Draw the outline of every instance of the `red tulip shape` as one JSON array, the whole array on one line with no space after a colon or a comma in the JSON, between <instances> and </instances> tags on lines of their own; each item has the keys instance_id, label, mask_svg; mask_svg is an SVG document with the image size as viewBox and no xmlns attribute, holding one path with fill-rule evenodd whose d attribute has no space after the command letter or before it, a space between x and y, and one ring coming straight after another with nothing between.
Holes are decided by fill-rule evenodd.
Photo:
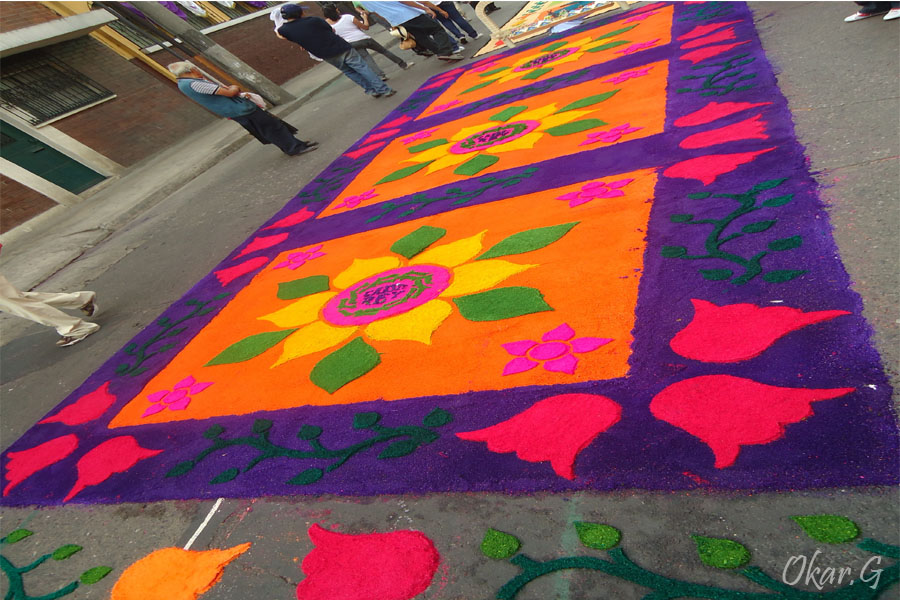
<instances>
[{"instance_id":1,"label":"red tulip shape","mask_svg":"<svg viewBox=\"0 0 900 600\"><path fill-rule=\"evenodd\" d=\"M87 487L101 483L114 474L128 470L141 460L157 455L164 450L143 449L132 436L120 436L103 442L89 451L77 461L76 467L78 475L76 483L64 499L68 501Z\"/></svg>"},{"instance_id":2,"label":"red tulip shape","mask_svg":"<svg viewBox=\"0 0 900 600\"><path fill-rule=\"evenodd\" d=\"M621 406L607 397L589 394L564 394L543 399L514 417L490 427L474 431L456 433L463 440L486 442L489 450L496 453L516 452L517 457L528 462L550 461L553 470L560 476L570 480L575 478L573 467L577 454L591 443L596 436L605 431L621 419Z\"/></svg>"},{"instance_id":3,"label":"red tulip shape","mask_svg":"<svg viewBox=\"0 0 900 600\"><path fill-rule=\"evenodd\" d=\"M93 391L82 396L74 403L62 409L55 415L43 419L40 423L50 423L57 422L71 426L83 424L99 417L116 401L116 397L109 392L109 380Z\"/></svg>"},{"instance_id":4,"label":"red tulip shape","mask_svg":"<svg viewBox=\"0 0 900 600\"><path fill-rule=\"evenodd\" d=\"M78 438L71 433L48 441L26 450L11 452L7 453L6 472L7 484L1 495L5 496L16 486L36 472L63 459L72 453L78 447Z\"/></svg>"},{"instance_id":5,"label":"red tulip shape","mask_svg":"<svg viewBox=\"0 0 900 600\"><path fill-rule=\"evenodd\" d=\"M307 532L315 547L303 560L302 568L307 577L297 585L297 600L409 600L427 589L438 567L440 557L431 540L420 532L411 530L355 535L333 532L314 524Z\"/></svg>"},{"instance_id":6,"label":"red tulip shape","mask_svg":"<svg viewBox=\"0 0 900 600\"><path fill-rule=\"evenodd\" d=\"M735 304L720 306L700 299L691 299L695 312L691 322L673 337L670 343L671 348L681 356L702 362L731 363L750 359L760 355L781 337L791 332L813 324L851 313L839 310L808 312L785 306L758 307L752 304Z\"/></svg>"},{"instance_id":7,"label":"red tulip shape","mask_svg":"<svg viewBox=\"0 0 900 600\"><path fill-rule=\"evenodd\" d=\"M776 387L729 375L711 375L692 378L672 384L657 394L650 403L651 413L657 418L683 430L698 438L710 447L715 457L715 468L724 468L732 465L737 458L741 446L766 444L784 437L786 424L798 422L813 415L812 402L835 398L851 392L856 388L810 389Z\"/></svg>"}]
</instances>

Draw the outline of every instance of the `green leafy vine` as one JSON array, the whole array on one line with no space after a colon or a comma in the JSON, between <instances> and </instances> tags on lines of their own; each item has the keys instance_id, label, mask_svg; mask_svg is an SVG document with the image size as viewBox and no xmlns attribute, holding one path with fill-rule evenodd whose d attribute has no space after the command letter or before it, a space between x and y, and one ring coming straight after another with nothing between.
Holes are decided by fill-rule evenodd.
<instances>
[{"instance_id":1,"label":"green leafy vine","mask_svg":"<svg viewBox=\"0 0 900 600\"><path fill-rule=\"evenodd\" d=\"M333 461L324 468L312 467L305 469L286 482L293 485L308 485L320 480L325 474L342 466L352 457L379 444L392 442L377 455L379 459L397 458L411 454L420 447L434 442L439 436L434 429L452 422L452 414L438 407L423 418L422 426L414 426L385 427L380 424L381 415L374 412L355 413L353 420L353 429L371 431L374 435L370 438L340 449L328 449L319 439L323 431L321 427L307 424L302 426L296 437L308 443L310 450L300 450L275 444L268 438L273 422L263 419L257 419L252 426L253 435L228 439L222 437L226 430L219 425L213 425L204 432L204 437L211 441L211 445L192 459L180 463L167 472L165 477L178 477L187 473L212 454L220 455L222 450L234 446L244 446L256 449L259 453L242 469L247 472L263 461L274 458L288 458L302 460L318 459ZM219 484L234 480L243 470L237 468L227 468L209 482Z\"/></svg>"},{"instance_id":2,"label":"green leafy vine","mask_svg":"<svg viewBox=\"0 0 900 600\"><path fill-rule=\"evenodd\" d=\"M741 569L736 572L768 592L745 592L671 578L654 572L633 562L618 545L621 533L615 528L604 524L575 522L575 526L580 540L585 547L608 551L608 559L590 556L575 556L539 561L519 552L521 544L515 536L492 529L487 530L481 545L482 553L491 559L508 560L521 571L500 588L495 597L499 600L513 600L521 590L538 577L561 570L581 569L601 572L650 590L643 600L666 600L680 598L702 598L716 600L874 600L900 580L900 562L863 575L844 586L823 592L811 592L798 589L767 574L759 567L745 566L750 560L750 554L744 546L732 540L693 536L700 559L706 565L724 570ZM847 543L858 535L856 525L847 518L834 515L813 515L793 518L811 538L829 543ZM900 548L870 539L864 539L855 546L880 558L900 559ZM847 534L849 524L854 532Z\"/></svg>"},{"instance_id":3,"label":"green leafy vine","mask_svg":"<svg viewBox=\"0 0 900 600\"><path fill-rule=\"evenodd\" d=\"M346 165L338 167L332 167L331 171L333 175L329 177L321 176L314 178L311 183L317 185L310 189L306 189L298 194L297 198L301 200L304 205L322 201L331 200L331 193L343 188L344 180L346 176L362 169L364 165L369 161L364 157L357 159Z\"/></svg>"},{"instance_id":4,"label":"green leafy vine","mask_svg":"<svg viewBox=\"0 0 900 600\"><path fill-rule=\"evenodd\" d=\"M24 576L51 559L58 561L65 560L80 551L83 547L72 544L67 544L59 547L51 553L44 554L27 565L19 567L15 565L6 557L0 554L0 568L8 581L9 587L3 600L55 600L71 593L77 589L80 584L94 584L108 575L113 569L103 566L95 567L86 571L75 581L70 582L53 592L39 596L32 596L25 591ZM13 544L21 541L31 536L33 532L26 529L16 529L0 540L0 546Z\"/></svg>"},{"instance_id":5,"label":"green leafy vine","mask_svg":"<svg viewBox=\"0 0 900 600\"><path fill-rule=\"evenodd\" d=\"M714 72L704 75L685 75L680 78L686 80L692 80L703 79L702 84L697 88L683 88L677 89L677 93L699 92L700 96L722 96L733 91L742 91L752 88L756 84L738 85L741 81L746 81L756 77L755 73L743 74L744 66L756 60L753 56L747 59L748 53L742 53L723 61L704 63L690 67L694 70L718 67Z\"/></svg>"},{"instance_id":6,"label":"green leafy vine","mask_svg":"<svg viewBox=\"0 0 900 600\"><path fill-rule=\"evenodd\" d=\"M707 21L730 14L731 9L726 2L716 1L704 3L686 10L677 20L681 22L692 21Z\"/></svg>"},{"instance_id":7,"label":"green leafy vine","mask_svg":"<svg viewBox=\"0 0 900 600\"><path fill-rule=\"evenodd\" d=\"M174 321L168 317L160 317L156 323L160 328L159 332L139 345L133 342L128 344L123 350L126 354L135 358L134 363L126 362L117 365L115 373L121 376L136 376L146 371L143 363L155 356L172 349L176 344L170 342L156 348L151 351L151 347L163 341L178 336L188 328L180 326L189 320L207 315L214 310L209 305L228 296L228 293L221 293L206 301L202 301L194 299L188 300L184 303L193 308L189 313Z\"/></svg>"},{"instance_id":8,"label":"green leafy vine","mask_svg":"<svg viewBox=\"0 0 900 600\"><path fill-rule=\"evenodd\" d=\"M717 259L731 262L742 270L738 275L731 269L700 269L701 275L708 280L727 280L736 285L743 285L764 272L760 262L771 251L786 251L801 247L802 237L798 235L772 241L767 248L747 258L721 249L727 243L745 236L764 232L777 223L776 219L757 221L743 226L739 232L723 235L727 228L740 217L762 209L783 206L792 200L792 194L770 198L760 202L758 196L763 192L781 186L787 179L775 179L758 183L746 192L738 194L714 194L705 192L687 195L689 199L700 200L711 198L722 198L736 201L739 207L720 219L698 219L692 214L675 214L670 216L670 222L688 225L712 225L712 229L704 243L706 254L690 255L685 246L662 246L661 253L663 257L690 260ZM805 270L771 270L762 276L765 281L775 283L789 281L805 273Z\"/></svg>"}]
</instances>

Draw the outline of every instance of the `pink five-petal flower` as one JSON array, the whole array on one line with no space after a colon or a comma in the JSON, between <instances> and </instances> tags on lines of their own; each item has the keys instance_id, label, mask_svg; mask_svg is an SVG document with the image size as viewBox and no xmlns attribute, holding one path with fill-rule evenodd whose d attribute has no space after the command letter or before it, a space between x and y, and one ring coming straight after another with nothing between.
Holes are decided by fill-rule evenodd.
<instances>
[{"instance_id":1,"label":"pink five-petal flower","mask_svg":"<svg viewBox=\"0 0 900 600\"><path fill-rule=\"evenodd\" d=\"M323 244L320 244L307 250L296 251L289 254L287 260L283 261L274 267L272 269L287 268L294 270L302 266L307 262L325 255L325 253L318 251L321 249Z\"/></svg>"},{"instance_id":2,"label":"pink five-petal flower","mask_svg":"<svg viewBox=\"0 0 900 600\"><path fill-rule=\"evenodd\" d=\"M334 207L335 209L344 208L354 208L366 200L368 200L378 196L374 189L370 189L363 193L358 195L352 195L344 198L342 202Z\"/></svg>"},{"instance_id":3,"label":"pink five-petal flower","mask_svg":"<svg viewBox=\"0 0 900 600\"><path fill-rule=\"evenodd\" d=\"M185 410L192 400L192 396L201 392L213 384L213 382L197 382L195 378L189 375L174 385L172 390L162 390L151 393L146 397L151 404L141 416L146 417L161 412L167 408L170 410Z\"/></svg>"},{"instance_id":4,"label":"pink five-petal flower","mask_svg":"<svg viewBox=\"0 0 900 600\"><path fill-rule=\"evenodd\" d=\"M634 181L633 179L624 179L608 183L601 181L591 182L583 185L580 191L565 193L555 199L569 202L571 208L598 198L611 198L624 196L624 192L619 189Z\"/></svg>"},{"instance_id":5,"label":"pink five-petal flower","mask_svg":"<svg viewBox=\"0 0 900 600\"><path fill-rule=\"evenodd\" d=\"M592 132L588 133L586 139L579 144L579 146L598 142L609 143L613 143L621 139L624 135L644 129L641 127L631 127L629 122L621 125L614 127L607 131Z\"/></svg>"},{"instance_id":6,"label":"pink five-petal flower","mask_svg":"<svg viewBox=\"0 0 900 600\"><path fill-rule=\"evenodd\" d=\"M623 72L604 81L606 83L620 84L631 79L647 75L653 66L649 66L642 69L637 69Z\"/></svg>"},{"instance_id":7,"label":"pink five-petal flower","mask_svg":"<svg viewBox=\"0 0 900 600\"><path fill-rule=\"evenodd\" d=\"M542 343L537 343L531 340L524 340L502 344L503 348L511 355L515 357L506 364L503 371L503 376L515 374L530 370L541 363L546 371L573 374L578 364L578 358L572 355L573 352L583 353L592 351L612 341L612 338L603 338L585 337L572 340L576 333L566 322L542 335Z\"/></svg>"},{"instance_id":8,"label":"pink five-petal flower","mask_svg":"<svg viewBox=\"0 0 900 600\"><path fill-rule=\"evenodd\" d=\"M516 457L529 462L550 461L553 470L560 476L570 480L574 479L574 464L577 454L591 443L596 437L621 419L621 406L607 397L589 394L563 394L544 399L514 417L490 427L474 431L456 433L463 440L486 442L488 450L499 453L516 452Z\"/></svg>"},{"instance_id":9,"label":"pink five-petal flower","mask_svg":"<svg viewBox=\"0 0 900 600\"><path fill-rule=\"evenodd\" d=\"M314 523L307 532L315 548L302 560L302 569L306 576L296 587L297 600L410 600L427 589L431 583L440 561L440 556L431 540L419 531L409 530L353 535L326 530Z\"/></svg>"}]
</instances>

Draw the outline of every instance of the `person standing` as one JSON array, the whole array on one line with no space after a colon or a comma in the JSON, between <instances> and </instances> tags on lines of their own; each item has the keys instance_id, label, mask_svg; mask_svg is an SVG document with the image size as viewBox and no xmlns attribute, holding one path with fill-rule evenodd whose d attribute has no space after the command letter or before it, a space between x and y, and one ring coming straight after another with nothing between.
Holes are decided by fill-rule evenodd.
<instances>
[{"instance_id":1,"label":"person standing","mask_svg":"<svg viewBox=\"0 0 900 600\"><path fill-rule=\"evenodd\" d=\"M365 10L376 13L389 22L392 27L402 26L415 39L416 45L437 55L439 59L452 62L463 60L464 56L454 52L454 44L450 39L447 33L436 20L436 12L430 2L400 1L375 1L363 0L358 2Z\"/></svg>"},{"instance_id":2,"label":"person standing","mask_svg":"<svg viewBox=\"0 0 900 600\"><path fill-rule=\"evenodd\" d=\"M336 34L330 25L322 18L305 16L301 6L294 4L286 4L281 6L281 14L285 21L277 31L278 36L299 45L311 53L340 70L346 76L363 88L366 93L376 98L395 95L396 91L387 86L365 62L358 52L345 40Z\"/></svg>"},{"instance_id":3,"label":"person standing","mask_svg":"<svg viewBox=\"0 0 900 600\"><path fill-rule=\"evenodd\" d=\"M859 7L856 13L845 18L844 22L852 22L884 14L883 21L892 20L900 18L900 2L894 1L890 2L886 1L859 1L855 2Z\"/></svg>"},{"instance_id":4,"label":"person standing","mask_svg":"<svg viewBox=\"0 0 900 600\"><path fill-rule=\"evenodd\" d=\"M59 308L79 309L87 318L95 315L100 311L95 301L96 293L92 291L82 291L67 293L39 292L23 292L14 287L4 276L0 275L0 311L21 317L55 329L61 338L55 344L60 347L66 347L76 344L100 329L100 325L62 312Z\"/></svg>"},{"instance_id":5,"label":"person standing","mask_svg":"<svg viewBox=\"0 0 900 600\"><path fill-rule=\"evenodd\" d=\"M437 16L438 21L454 36L458 39L459 43L464 44L469 43L466 34L473 40L480 38L480 35L462 15L456 7L454 2L450 1L437 2L437 8L443 10L446 16L440 13Z\"/></svg>"},{"instance_id":6,"label":"person standing","mask_svg":"<svg viewBox=\"0 0 900 600\"><path fill-rule=\"evenodd\" d=\"M373 38L364 32L370 28L369 13L363 9L359 12L362 18L358 19L350 14L340 14L334 5L327 5L323 10L326 21L331 24L335 32L346 41L359 53L373 71L383 80L387 79L386 73L376 64L374 58L368 53L370 49L383 55L405 70L413 65L386 49Z\"/></svg>"},{"instance_id":7,"label":"person standing","mask_svg":"<svg viewBox=\"0 0 900 600\"><path fill-rule=\"evenodd\" d=\"M259 141L264 144L275 144L283 153L293 156L298 155L314 150L319 144L298 139L293 135L298 131L280 119L261 109L250 100L241 96L242 92L236 85L223 86L209 80L192 63L185 61L168 64L168 70L176 77L179 90L188 97L217 115L237 122Z\"/></svg>"}]
</instances>

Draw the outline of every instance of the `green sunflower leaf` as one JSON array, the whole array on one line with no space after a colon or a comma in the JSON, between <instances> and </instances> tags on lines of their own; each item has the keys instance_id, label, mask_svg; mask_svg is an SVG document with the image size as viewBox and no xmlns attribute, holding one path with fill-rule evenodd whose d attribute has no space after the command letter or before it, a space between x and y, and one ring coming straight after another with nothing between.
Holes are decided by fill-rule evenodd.
<instances>
[{"instance_id":1,"label":"green sunflower leaf","mask_svg":"<svg viewBox=\"0 0 900 600\"><path fill-rule=\"evenodd\" d=\"M408 147L407 150L410 153L418 153L432 148L450 143L446 138L439 138L437 139L431 140L415 145Z\"/></svg>"},{"instance_id":2,"label":"green sunflower leaf","mask_svg":"<svg viewBox=\"0 0 900 600\"><path fill-rule=\"evenodd\" d=\"M617 40L592 48L586 51L592 53L606 50L623 45L631 43L631 42L623 40Z\"/></svg>"},{"instance_id":3,"label":"green sunflower leaf","mask_svg":"<svg viewBox=\"0 0 900 600\"><path fill-rule=\"evenodd\" d=\"M513 106L505 109L500 112L490 116L489 119L493 121L504 122L521 113L527 110L528 106Z\"/></svg>"},{"instance_id":4,"label":"green sunflower leaf","mask_svg":"<svg viewBox=\"0 0 900 600\"><path fill-rule=\"evenodd\" d=\"M563 224L526 230L512 235L502 240L490 248L484 253L476 258L476 261L529 252L543 248L559 240L580 222L577 221Z\"/></svg>"},{"instance_id":5,"label":"green sunflower leaf","mask_svg":"<svg viewBox=\"0 0 900 600\"><path fill-rule=\"evenodd\" d=\"M594 39L594 41L598 41L604 39L616 36L631 30L639 24L635 23L626 27L601 35Z\"/></svg>"},{"instance_id":6,"label":"green sunflower leaf","mask_svg":"<svg viewBox=\"0 0 900 600\"><path fill-rule=\"evenodd\" d=\"M278 286L277 297L282 300L289 300L296 299L317 293L330 290L330 285L328 275L315 275L287 282L280 283Z\"/></svg>"},{"instance_id":7,"label":"green sunflower leaf","mask_svg":"<svg viewBox=\"0 0 900 600\"><path fill-rule=\"evenodd\" d=\"M470 176L474 175L491 166L499 161L499 157L487 154L478 154L466 162L458 166L454 171L454 174Z\"/></svg>"},{"instance_id":8,"label":"green sunflower leaf","mask_svg":"<svg viewBox=\"0 0 900 600\"><path fill-rule=\"evenodd\" d=\"M460 91L460 95L472 92L485 87L494 83L497 80L488 80L479 83L461 92Z\"/></svg>"},{"instance_id":9,"label":"green sunflower leaf","mask_svg":"<svg viewBox=\"0 0 900 600\"><path fill-rule=\"evenodd\" d=\"M381 362L380 356L377 351L359 336L342 347L321 359L313 368L309 376L311 382L331 394L345 385L369 372Z\"/></svg>"},{"instance_id":10,"label":"green sunflower leaf","mask_svg":"<svg viewBox=\"0 0 900 600\"><path fill-rule=\"evenodd\" d=\"M558 110L553 114L557 114L590 106L606 101L620 91L620 88L612 91L590 96L576 101L564 106Z\"/></svg>"},{"instance_id":11,"label":"green sunflower leaf","mask_svg":"<svg viewBox=\"0 0 900 600\"><path fill-rule=\"evenodd\" d=\"M725 569L732 569L745 565L750 559L750 553L743 545L731 540L694 535L692 537L696 544L698 553L703 563L716 568Z\"/></svg>"},{"instance_id":12,"label":"green sunflower leaf","mask_svg":"<svg viewBox=\"0 0 900 600\"><path fill-rule=\"evenodd\" d=\"M546 129L545 132L553 136L560 136L569 135L582 132L591 129L604 126L609 124L599 119L583 119L560 125Z\"/></svg>"},{"instance_id":13,"label":"green sunflower leaf","mask_svg":"<svg viewBox=\"0 0 900 600\"><path fill-rule=\"evenodd\" d=\"M553 67L542 67L531 71L519 79L522 80L532 80L537 79L549 72L553 71Z\"/></svg>"},{"instance_id":14,"label":"green sunflower leaf","mask_svg":"<svg viewBox=\"0 0 900 600\"><path fill-rule=\"evenodd\" d=\"M557 49L566 45L569 42L563 41L558 41L542 49L541 52L547 53Z\"/></svg>"},{"instance_id":15,"label":"green sunflower leaf","mask_svg":"<svg viewBox=\"0 0 900 600\"><path fill-rule=\"evenodd\" d=\"M249 336L238 342L228 347L208 362L205 366L210 366L224 364L232 364L246 361L256 357L275 346L295 331L297 329L289 329L271 332L266 332Z\"/></svg>"},{"instance_id":16,"label":"green sunflower leaf","mask_svg":"<svg viewBox=\"0 0 900 600\"><path fill-rule=\"evenodd\" d=\"M823 514L821 515L812 515L792 516L791 519L798 523L807 535L814 540L831 544L839 544L849 542L856 538L860 533L857 525L848 518L836 515Z\"/></svg>"},{"instance_id":17,"label":"green sunflower leaf","mask_svg":"<svg viewBox=\"0 0 900 600\"><path fill-rule=\"evenodd\" d=\"M425 168L433 161L425 162L404 167L393 172L376 182L376 185L390 182L405 178Z\"/></svg>"},{"instance_id":18,"label":"green sunflower leaf","mask_svg":"<svg viewBox=\"0 0 900 600\"><path fill-rule=\"evenodd\" d=\"M447 233L447 229L429 226L422 226L396 241L390 248L391 251L404 257L410 259L423 251L436 241L442 238Z\"/></svg>"},{"instance_id":19,"label":"green sunflower leaf","mask_svg":"<svg viewBox=\"0 0 900 600\"><path fill-rule=\"evenodd\" d=\"M486 557L496 559L506 559L516 554L521 546L520 542L515 536L490 528L485 534L480 546L481 551Z\"/></svg>"},{"instance_id":20,"label":"green sunflower leaf","mask_svg":"<svg viewBox=\"0 0 900 600\"><path fill-rule=\"evenodd\" d=\"M458 297L453 299L463 317L471 321L493 321L516 317L528 314L554 310L545 301L540 291L534 288L526 287L505 287L470 295Z\"/></svg>"},{"instance_id":21,"label":"green sunflower leaf","mask_svg":"<svg viewBox=\"0 0 900 600\"><path fill-rule=\"evenodd\" d=\"M489 77L496 74L508 69L511 67L499 67L480 74L479 76L483 78L485 77Z\"/></svg>"}]
</instances>

